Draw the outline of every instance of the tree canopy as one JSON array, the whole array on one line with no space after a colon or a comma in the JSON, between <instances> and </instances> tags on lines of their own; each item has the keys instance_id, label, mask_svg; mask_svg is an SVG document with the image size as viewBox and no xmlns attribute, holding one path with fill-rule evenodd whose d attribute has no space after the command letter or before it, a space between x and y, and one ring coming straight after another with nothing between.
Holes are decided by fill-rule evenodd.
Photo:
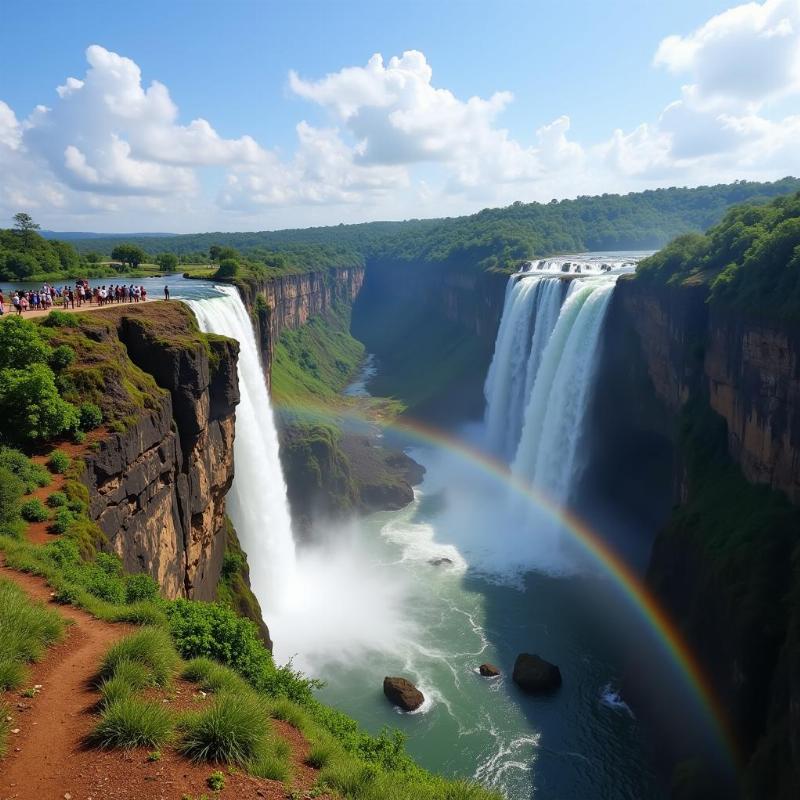
<instances>
[{"instance_id":1,"label":"tree canopy","mask_svg":"<svg viewBox=\"0 0 800 800\"><path fill-rule=\"evenodd\" d=\"M111 252L111 256L112 260L117 261L123 264L133 267L137 266L146 260L147 255L142 248L136 245L127 243L116 245Z\"/></svg>"}]
</instances>

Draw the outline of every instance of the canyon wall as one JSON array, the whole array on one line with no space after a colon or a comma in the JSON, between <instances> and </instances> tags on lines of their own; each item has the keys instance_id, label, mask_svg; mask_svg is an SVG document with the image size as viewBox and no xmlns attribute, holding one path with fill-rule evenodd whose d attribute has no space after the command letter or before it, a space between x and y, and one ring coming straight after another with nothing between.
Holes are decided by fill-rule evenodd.
<instances>
[{"instance_id":1,"label":"canyon wall","mask_svg":"<svg viewBox=\"0 0 800 800\"><path fill-rule=\"evenodd\" d=\"M647 583L680 628L716 690L743 754L742 795L748 798L786 798L800 796L800 572L798 459L800 454L800 330L796 323L756 313L748 315L709 302L707 285L670 286L635 278L620 280L610 312L600 389L607 394L597 402L608 431L625 430L623 440L645 442L644 435L669 444L673 461L673 510L660 522L647 571ZM618 441L606 441L603 446L614 449Z\"/></svg>"},{"instance_id":2,"label":"canyon wall","mask_svg":"<svg viewBox=\"0 0 800 800\"><path fill-rule=\"evenodd\" d=\"M239 288L246 305L255 319L257 339L260 343L265 374L270 377L275 344L283 330L295 330L306 323L310 317L328 312L335 304L344 303L352 305L361 290L364 280L364 268L350 267L323 269L297 274L289 274L261 280L250 280Z\"/></svg>"},{"instance_id":3,"label":"canyon wall","mask_svg":"<svg viewBox=\"0 0 800 800\"><path fill-rule=\"evenodd\" d=\"M90 513L108 539L108 548L120 556L127 571L148 573L157 580L166 596L209 600L215 598L226 544L225 497L233 479L234 414L239 398L236 370L238 343L219 337L204 337L189 330L188 312L180 305L161 306L156 327L147 312L118 314L117 333L134 365L153 376L162 391L144 399L140 413L101 438L85 457L86 467L84 480L89 489Z\"/></svg>"}]
</instances>

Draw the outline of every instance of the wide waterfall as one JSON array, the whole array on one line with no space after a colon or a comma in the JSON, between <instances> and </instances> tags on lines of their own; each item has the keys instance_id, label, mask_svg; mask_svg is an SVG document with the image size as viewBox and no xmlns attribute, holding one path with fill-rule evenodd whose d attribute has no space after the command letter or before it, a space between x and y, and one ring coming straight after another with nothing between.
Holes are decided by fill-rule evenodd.
<instances>
[{"instance_id":1,"label":"wide waterfall","mask_svg":"<svg viewBox=\"0 0 800 800\"><path fill-rule=\"evenodd\" d=\"M263 609L276 610L290 593L293 585L296 562L287 492L279 458L278 437L260 358L250 318L237 290L233 287L218 287L222 297L186 301L194 312L203 331L227 336L238 341L240 346L238 373L241 400L236 412L236 433L234 445L235 478L227 497L227 510L249 559L251 586Z\"/></svg>"},{"instance_id":2,"label":"wide waterfall","mask_svg":"<svg viewBox=\"0 0 800 800\"><path fill-rule=\"evenodd\" d=\"M603 322L619 274L630 271L631 259L593 259L577 256L530 263L510 278L493 358L486 381L485 441L490 450L510 463L512 472L517 479L545 491L556 502L566 504L580 464L581 444L587 409L590 400Z\"/></svg>"}]
</instances>

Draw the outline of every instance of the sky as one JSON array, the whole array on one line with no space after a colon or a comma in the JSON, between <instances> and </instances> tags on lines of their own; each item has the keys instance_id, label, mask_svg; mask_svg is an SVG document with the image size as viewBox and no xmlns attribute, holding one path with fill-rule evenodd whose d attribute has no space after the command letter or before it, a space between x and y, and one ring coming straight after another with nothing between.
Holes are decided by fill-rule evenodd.
<instances>
[{"instance_id":1,"label":"sky","mask_svg":"<svg viewBox=\"0 0 800 800\"><path fill-rule=\"evenodd\" d=\"M774 179L800 171L800 0L766 0L738 5L727 0L526 0L335 0L216 0L139 0L135 2L33 0L4 6L0 38L0 227L17 211L27 211L47 229L111 232L157 231L258 230L373 220L459 215L492 206L675 185L688 186L742 179Z\"/></svg>"}]
</instances>

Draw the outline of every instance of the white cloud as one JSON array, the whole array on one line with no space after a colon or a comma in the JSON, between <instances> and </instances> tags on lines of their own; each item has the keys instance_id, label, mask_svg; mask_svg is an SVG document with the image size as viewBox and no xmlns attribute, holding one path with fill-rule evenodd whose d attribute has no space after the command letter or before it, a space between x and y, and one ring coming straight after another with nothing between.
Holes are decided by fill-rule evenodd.
<instances>
[{"instance_id":1,"label":"white cloud","mask_svg":"<svg viewBox=\"0 0 800 800\"><path fill-rule=\"evenodd\" d=\"M672 35L662 40L653 62L658 66L664 66L674 73L691 75L693 93L697 100L714 104L746 104L755 108L770 100L797 90L800 85L800 3L796 0L767 0L763 3L752 2L737 6L713 17L695 31L686 36Z\"/></svg>"},{"instance_id":2,"label":"white cloud","mask_svg":"<svg viewBox=\"0 0 800 800\"><path fill-rule=\"evenodd\" d=\"M800 0L767 0L739 5L711 18L695 30L665 37L654 54L653 65L676 76L675 99L662 110L652 108L632 130L593 131L594 140L579 142L572 138L567 107L554 121L539 120L513 135L502 119L515 98L501 87L486 96L461 96L437 82L433 66L422 52L410 50L386 60L376 53L362 66L348 66L321 77L302 77L292 70L287 78L291 92L322 110L323 122L300 121L295 127L295 148L285 156L246 134L225 139L206 118L184 120L166 85L156 80L145 83L138 63L95 44L86 49L86 74L61 80L47 106L38 104L26 118L0 100L0 217L24 209L38 214L47 226L116 229L214 229L333 223L343 221L462 213L519 199L528 200L745 178L774 178L800 170L800 115L780 116L777 110L800 91Z\"/></svg>"}]
</instances>

